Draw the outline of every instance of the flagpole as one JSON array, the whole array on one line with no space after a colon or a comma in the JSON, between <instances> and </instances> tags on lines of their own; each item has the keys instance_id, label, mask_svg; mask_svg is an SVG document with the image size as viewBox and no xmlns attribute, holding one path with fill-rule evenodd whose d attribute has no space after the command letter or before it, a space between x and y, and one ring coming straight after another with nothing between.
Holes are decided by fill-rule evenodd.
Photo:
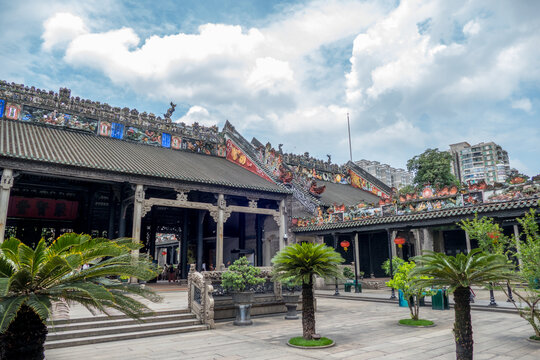
<instances>
[{"instance_id":1,"label":"flagpole","mask_svg":"<svg viewBox=\"0 0 540 360\"><path fill-rule=\"evenodd\" d=\"M347 113L347 117L348 131L349 143L350 157L350 161L353 162L352 152L351 135L350 128L349 113Z\"/></svg>"}]
</instances>

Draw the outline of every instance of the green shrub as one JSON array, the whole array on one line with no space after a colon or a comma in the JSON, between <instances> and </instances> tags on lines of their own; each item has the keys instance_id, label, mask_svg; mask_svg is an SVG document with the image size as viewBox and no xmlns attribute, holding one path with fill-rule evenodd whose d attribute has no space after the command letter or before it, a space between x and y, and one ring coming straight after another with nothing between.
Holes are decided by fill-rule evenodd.
<instances>
[{"instance_id":1,"label":"green shrub","mask_svg":"<svg viewBox=\"0 0 540 360\"><path fill-rule=\"evenodd\" d=\"M243 292L250 286L264 283L266 280L260 277L261 270L251 265L250 264L246 257L241 257L230 266L227 271L222 274L222 286L230 291L239 292Z\"/></svg>"}]
</instances>

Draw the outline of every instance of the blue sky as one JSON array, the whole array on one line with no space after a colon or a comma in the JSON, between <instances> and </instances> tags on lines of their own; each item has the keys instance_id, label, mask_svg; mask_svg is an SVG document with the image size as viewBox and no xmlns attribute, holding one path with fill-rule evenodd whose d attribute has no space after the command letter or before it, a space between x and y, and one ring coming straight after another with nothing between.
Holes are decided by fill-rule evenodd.
<instances>
[{"instance_id":1,"label":"blue sky","mask_svg":"<svg viewBox=\"0 0 540 360\"><path fill-rule=\"evenodd\" d=\"M350 1L217 1L0 1L3 14L0 41L0 79L56 91L65 86L72 89L72 95L158 114L165 113L171 100L179 104L172 120L222 125L229 119L249 141L254 136L263 142L282 143L284 151L309 154L324 159L330 153L335 162L342 163L348 160L346 113L350 114L354 159L378 160L396 167L404 167L408 159L428 148L448 149L449 144L464 141L471 143L494 141L508 151L512 166L529 175L540 174L540 1Z\"/></svg>"}]
</instances>

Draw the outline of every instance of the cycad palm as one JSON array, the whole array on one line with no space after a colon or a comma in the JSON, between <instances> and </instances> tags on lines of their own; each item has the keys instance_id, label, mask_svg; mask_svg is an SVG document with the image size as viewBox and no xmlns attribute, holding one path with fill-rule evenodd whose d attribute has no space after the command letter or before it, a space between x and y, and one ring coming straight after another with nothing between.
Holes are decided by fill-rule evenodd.
<instances>
[{"instance_id":1,"label":"cycad palm","mask_svg":"<svg viewBox=\"0 0 540 360\"><path fill-rule=\"evenodd\" d=\"M512 277L512 267L504 256L496 254L486 254L477 248L468 254L458 254L454 257L440 253L428 252L422 256L415 257L414 260L419 266L413 270L412 275L426 276L431 278L419 280L418 284L422 286L448 286L450 292L454 292L454 304L455 316L454 331L456 346L456 355L458 360L473 359L473 340L469 298L471 285L485 285L507 279Z\"/></svg>"},{"instance_id":2,"label":"cycad palm","mask_svg":"<svg viewBox=\"0 0 540 360\"><path fill-rule=\"evenodd\" d=\"M294 244L283 249L275 255L272 261L274 265L275 278L279 280L287 278L291 278L294 283L302 284L302 314L303 336L305 339L310 340L315 332L314 296L313 291L313 276L317 275L323 278L342 278L342 273L338 267L344 260L337 252L323 244L306 243Z\"/></svg>"},{"instance_id":3,"label":"cycad palm","mask_svg":"<svg viewBox=\"0 0 540 360\"><path fill-rule=\"evenodd\" d=\"M120 239L115 241L70 233L61 236L48 247L42 238L34 250L13 237L0 244L0 332L2 336L0 358L19 359L43 359L43 345L47 332L45 321L51 316L51 302L61 300L71 303L80 303L93 313L97 311L108 313L108 309L115 309L132 317L137 317L150 310L143 304L127 295L136 294L157 302L160 298L151 291L143 289L136 285L124 284L106 277L120 275L136 277L143 280L151 279L157 274L149 259L143 256L132 258L131 250L141 248L139 244L132 243L131 239ZM90 264L90 268L82 269L83 264Z\"/></svg>"}]
</instances>

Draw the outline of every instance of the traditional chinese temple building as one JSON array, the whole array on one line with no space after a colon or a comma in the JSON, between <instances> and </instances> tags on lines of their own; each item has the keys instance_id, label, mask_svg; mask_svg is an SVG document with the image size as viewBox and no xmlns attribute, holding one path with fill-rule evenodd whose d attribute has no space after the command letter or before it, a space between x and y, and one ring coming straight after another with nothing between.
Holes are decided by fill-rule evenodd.
<instances>
[{"instance_id":1,"label":"traditional chinese temple building","mask_svg":"<svg viewBox=\"0 0 540 360\"><path fill-rule=\"evenodd\" d=\"M300 155L286 153L256 139L248 141L228 121L222 129L171 122L174 103L163 118L133 109L116 107L71 96L70 89L62 89L57 93L0 81L0 164L2 171L0 194L0 242L7 236L15 236L28 244L36 243L41 237L53 239L63 233L73 231L111 238L130 237L145 244L143 250L161 264L180 264L182 278L187 276L187 264L196 263L197 268L219 268L244 254L259 266L269 265L274 253L292 241L323 241L339 250L349 262L357 258L357 266L368 274L381 275L380 263L392 254L407 257L417 254L420 249L460 251L475 244L461 244L462 234L454 235L456 221L476 212L497 217L509 225L529 207L538 207L538 200L505 201L486 205L473 190L463 193L450 189L404 200L393 197L392 189L352 162L342 165L313 158L307 153ZM405 245L399 249L391 244L396 237L405 237ZM354 251L346 251L337 244L349 240Z\"/></svg>"}]
</instances>

